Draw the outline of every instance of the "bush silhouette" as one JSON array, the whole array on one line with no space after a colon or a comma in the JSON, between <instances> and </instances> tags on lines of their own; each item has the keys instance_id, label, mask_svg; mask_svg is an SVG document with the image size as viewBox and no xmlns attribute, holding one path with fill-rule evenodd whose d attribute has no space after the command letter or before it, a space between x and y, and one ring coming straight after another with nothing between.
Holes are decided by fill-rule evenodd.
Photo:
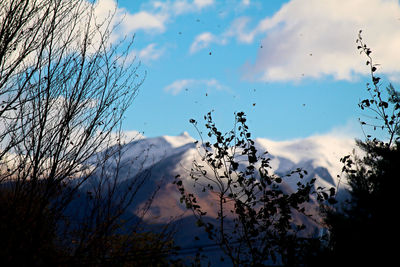
<instances>
[{"instance_id":1,"label":"bush silhouette","mask_svg":"<svg viewBox=\"0 0 400 267\"><path fill-rule=\"evenodd\" d=\"M395 248L398 241L397 231L398 189L400 185L399 174L400 158L399 141L400 102L398 93L391 84L385 90L381 90L381 79L376 76L377 64L372 63L371 50L363 41L360 30L357 42L359 51L365 54L368 60L365 64L369 65L372 84L367 84L367 89L370 97L361 101L359 107L363 110L370 110L374 115L375 119L368 121L360 120L363 127L375 130L379 129L387 131L387 139L381 141L369 134L365 141L357 140L357 144L363 153L359 155L355 154L346 156L340 160L344 163L343 171L349 188L350 197L342 207L326 207L322 208L326 214L326 221L330 231L330 242L328 248L322 256L332 267L344 262L352 266L383 266L396 262Z\"/></svg>"},{"instance_id":2,"label":"bush silhouette","mask_svg":"<svg viewBox=\"0 0 400 267\"><path fill-rule=\"evenodd\" d=\"M298 182L297 189L293 192L284 185L284 180L296 177L303 178L308 172L299 168L288 172L285 176L276 175L271 171L269 153L259 153L256 148L250 132L246 123L246 115L242 112L235 113L235 124L232 130L224 134L220 132L213 120L211 111L205 117L209 141L202 140L199 149L201 160L194 160L190 175L195 187L215 198L211 197L217 211L217 216L211 219L199 202L200 194L191 193L178 176L175 182L181 194L181 200L197 219L197 225L205 230L209 238L218 245L226 258L230 261L233 266L263 266L273 264L282 264L290 266L304 264L313 253L311 248L318 245L319 239L309 236L303 231L306 227L305 221L312 216L308 214L307 205L313 203L312 196L321 201L332 201L333 190L314 189L315 178L306 183ZM193 118L190 122L197 128L197 123ZM304 218L296 221L295 217Z\"/></svg>"}]
</instances>

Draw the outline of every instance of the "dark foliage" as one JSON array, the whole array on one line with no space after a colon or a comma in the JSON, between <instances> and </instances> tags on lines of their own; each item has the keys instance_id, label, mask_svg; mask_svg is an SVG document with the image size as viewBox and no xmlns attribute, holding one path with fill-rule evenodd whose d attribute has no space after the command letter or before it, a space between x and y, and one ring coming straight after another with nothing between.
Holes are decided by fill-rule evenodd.
<instances>
[{"instance_id":1,"label":"dark foliage","mask_svg":"<svg viewBox=\"0 0 400 267\"><path fill-rule=\"evenodd\" d=\"M72 266L76 265L95 266L127 266L164 265L172 248L171 231L148 232L141 223L140 218L134 224L126 212L147 177L127 177L130 172L121 172L122 143L121 125L125 112L134 99L144 78L138 71L139 64L126 60L134 40L112 43L110 38L114 29L112 12L105 18L96 18L94 1L72 0L7 0L0 3L0 234L0 266ZM131 178L132 182L121 185L121 179ZM143 213L149 208L146 204Z\"/></svg>"},{"instance_id":2,"label":"dark foliage","mask_svg":"<svg viewBox=\"0 0 400 267\"><path fill-rule=\"evenodd\" d=\"M400 184L399 165L400 167L399 132L400 104L397 92L390 83L386 91L381 91L381 79L376 76L377 65L372 63L371 50L364 43L360 32L357 41L360 52L365 54L369 60L365 63L370 67L372 84L366 84L370 97L361 101L359 105L362 110L369 110L373 115L373 120L369 122L360 121L363 126L370 126L373 130L382 129L388 133L388 139L381 141L368 134L366 141L356 141L362 152L358 155L348 155L341 159L344 165L343 170L349 189L350 197L342 207L323 207L326 217L326 221L330 231L328 248L321 256L329 266L337 266L344 263L350 266L388 266L397 261L396 249L398 240L398 191Z\"/></svg>"},{"instance_id":3,"label":"dark foliage","mask_svg":"<svg viewBox=\"0 0 400 267\"><path fill-rule=\"evenodd\" d=\"M304 264L313 253L310 247L319 245L319 240L305 234L305 221L311 220L307 204L313 203L312 195L321 201L333 201L333 193L326 192L322 189L314 190L315 178L307 183L298 182L298 189L294 192L284 184L284 179L302 179L308 172L299 168L282 177L272 173L270 165L270 159L267 152L259 154L246 124L246 115L242 112L237 112L235 116L235 125L232 131L224 134L217 129L210 112L205 117L209 140L215 141L202 141L199 151L202 157L201 162L194 161L190 176L194 182L194 186L210 196L215 196L215 206L218 214L212 221L209 216L198 200L202 195L188 192L178 175L176 183L182 195L181 200L197 219L197 226L202 227L208 234L209 239L214 241L220 248L233 266L264 266L272 264L283 264L289 266ZM197 129L196 120L191 120Z\"/></svg>"},{"instance_id":4,"label":"dark foliage","mask_svg":"<svg viewBox=\"0 0 400 267\"><path fill-rule=\"evenodd\" d=\"M16 266L43 265L48 265L55 262L64 256L62 250L58 248L56 240L56 226L55 217L49 207L50 205L49 200L39 193L41 186L35 186L36 195L30 196L21 194L15 195L10 191L10 188L3 185L0 189L0 229L1 243L0 247L1 263L7 265L11 263Z\"/></svg>"},{"instance_id":5,"label":"dark foliage","mask_svg":"<svg viewBox=\"0 0 400 267\"><path fill-rule=\"evenodd\" d=\"M375 141L368 142L358 142L359 147L366 153L362 158L344 158L346 177L350 187L351 197L341 210L327 209L326 223L330 226L330 241L329 262L333 265L345 262L354 266L381 266L385 263L391 263L395 258L395 248L398 241L397 227L398 223L397 205L398 201L398 189L400 185L399 176L400 153L397 142L388 148L387 144Z\"/></svg>"}]
</instances>

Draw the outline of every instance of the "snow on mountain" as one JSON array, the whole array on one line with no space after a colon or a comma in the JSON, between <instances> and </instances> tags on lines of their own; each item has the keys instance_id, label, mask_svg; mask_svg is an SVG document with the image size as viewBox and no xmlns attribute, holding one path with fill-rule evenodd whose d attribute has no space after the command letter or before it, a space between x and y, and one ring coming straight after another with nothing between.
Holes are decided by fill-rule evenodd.
<instances>
[{"instance_id":1,"label":"snow on mountain","mask_svg":"<svg viewBox=\"0 0 400 267\"><path fill-rule=\"evenodd\" d=\"M133 203L128 211L135 214L144 206L154 191L159 190L145 218L152 222L156 221L160 223L168 222L173 217L186 217L191 215L180 202L180 194L177 189L176 185L172 184L176 175L180 175L186 189L196 195L199 202L209 215L216 215L215 195L207 192L202 192L202 187L197 185L194 189L190 173L194 160L201 164L201 157L194 141L186 132L178 136L164 136L153 138L142 138L129 143L122 147L122 155L119 162L119 181L128 188L139 177L145 177L146 181L141 187ZM307 171L308 175L301 180L306 183L313 178L317 178L316 186L322 186L328 188L337 185L338 181L336 177L340 173L342 166L339 159L351 152L355 144L353 140L331 136L314 136L308 138L279 142L261 138L255 139L255 144L260 154L268 150L267 156L271 158L271 168L277 174L283 176L293 170L301 168ZM284 178L280 188L287 193L296 190L299 177L293 177ZM112 177L117 167L117 160L110 160L108 171ZM241 167L245 167L245 161ZM212 170L207 172L213 174Z\"/></svg>"},{"instance_id":2,"label":"snow on mountain","mask_svg":"<svg viewBox=\"0 0 400 267\"><path fill-rule=\"evenodd\" d=\"M298 139L287 141L273 141L266 139L259 138L255 140L257 147L261 150L268 151L272 158L271 163L272 169L277 173L282 174L295 168L300 167L308 171L310 176L316 176L318 186L336 186L338 182L337 175L341 175L342 164L339 159L351 153L355 146L355 140L350 138L339 137L328 135L311 136L304 139ZM292 188L297 182L293 181Z\"/></svg>"},{"instance_id":3,"label":"snow on mountain","mask_svg":"<svg viewBox=\"0 0 400 267\"><path fill-rule=\"evenodd\" d=\"M121 146L120 153L114 153L112 157L108 160L108 167L109 171L114 171L117 167L117 163L121 174L120 181L131 178L136 174L150 168L161 160L167 158L172 155L180 152L194 146L194 139L185 132L178 136L164 136L152 138L147 138L143 136L139 136L132 141ZM102 157L108 152L104 151L99 155L97 155L90 160L90 162L96 162L98 156ZM110 151L118 151L119 147L120 146L116 145L110 148Z\"/></svg>"},{"instance_id":4,"label":"snow on mountain","mask_svg":"<svg viewBox=\"0 0 400 267\"><path fill-rule=\"evenodd\" d=\"M353 139L341 137L335 137L327 135L322 135L320 136L314 136L303 139L297 139L289 141L273 141L266 139L259 138L255 140L256 144L261 148L265 149L271 154L280 157L286 158L297 164L311 160L313 161L313 166L316 167L322 166L328 169L331 175L335 174L341 169L342 165L339 160L342 157L350 153L356 144ZM272 163L276 169L280 166L280 162L276 160Z\"/></svg>"},{"instance_id":5,"label":"snow on mountain","mask_svg":"<svg viewBox=\"0 0 400 267\"><path fill-rule=\"evenodd\" d=\"M211 218L217 216L216 195L208 192L202 192L202 187L193 187L193 182L189 175L194 160L201 163L201 157L193 139L186 132L178 136L164 136L153 138L142 138L129 143L123 146L123 154L121 160L123 168L119 171L125 178L121 179L122 188L127 187L138 177L146 177L146 183L142 185L135 198L134 202L128 209L128 213L140 214L140 210L144 207L154 191L158 190L150 208L144 217L149 224L168 223L172 219L180 218L177 222L182 230L177 233L177 243L182 246L190 246L193 241L192 237L196 235L207 242L207 235L199 228L194 226L192 213L180 202L180 195L175 184L172 184L176 175L180 175L187 190L195 193L198 202ZM300 167L308 171L308 175L302 180L305 182L312 178L317 177L317 184L328 188L337 184L336 176L340 173L342 166L339 159L351 152L355 145L354 140L326 135L288 141L273 141L262 138L255 139L255 144L260 154L268 150L267 156L271 158L271 165L274 172L281 175ZM295 214L295 219L307 225L308 234L313 234L321 226L317 223L319 219L317 208L314 203L310 203L310 213L314 214L312 219L306 218L300 214ZM290 191L295 189L297 180L285 180L281 185L282 191Z\"/></svg>"},{"instance_id":6,"label":"snow on mountain","mask_svg":"<svg viewBox=\"0 0 400 267\"><path fill-rule=\"evenodd\" d=\"M287 141L274 141L263 138L259 138L255 139L255 145L260 153L267 151L267 156L271 158L271 166L273 171L279 175L283 175L297 168L302 168L308 172L308 179L316 177L318 186L336 186L338 182L337 175L340 175L343 166L339 159L352 152L356 144L353 139L328 135L320 135L306 138ZM164 136L153 138L143 138L127 144L123 147L123 153L121 158L121 162L138 172L154 167L159 161L167 159L173 155L180 155L179 162L172 166L173 174L185 174L190 170L193 160L201 161L201 159L194 143L195 139L185 132L178 136ZM294 189L298 180L288 181L290 186Z\"/></svg>"},{"instance_id":7,"label":"snow on mountain","mask_svg":"<svg viewBox=\"0 0 400 267\"><path fill-rule=\"evenodd\" d=\"M130 160L134 159L141 160L146 160L146 167L156 163L162 159L171 155L179 152L179 148L181 148L188 144L192 144L195 140L191 137L185 132L178 136L164 136L153 138L144 138L134 141L130 143L125 146L123 155L122 160Z\"/></svg>"},{"instance_id":8,"label":"snow on mountain","mask_svg":"<svg viewBox=\"0 0 400 267\"><path fill-rule=\"evenodd\" d=\"M187 132L183 132L181 135L177 136L163 136L164 139L174 148L180 147L189 143L192 143L196 140L190 136Z\"/></svg>"},{"instance_id":9,"label":"snow on mountain","mask_svg":"<svg viewBox=\"0 0 400 267\"><path fill-rule=\"evenodd\" d=\"M190 176L190 171L194 159L201 163L201 158L192 138L186 132L178 136L165 136L154 138L144 138L125 145L122 160L130 169L130 178L134 178L133 174L149 170L151 174L145 190L146 194L140 197L140 201L145 201L154 188L160 188L147 217L153 219L157 217L160 221L167 221L172 217L187 214L179 201L180 195L172 181L176 175L180 174L187 188L195 191L199 196L199 201L209 210L209 214L213 214L210 195L201 194L201 187L193 188ZM255 139L255 144L260 153L268 151L271 158L271 165L275 173L283 175L297 168L307 169L308 175L302 180L305 182L312 178L317 177L316 185L328 188L337 185L337 176L341 170L340 158L350 153L355 145L353 140L340 137L327 136L314 136L307 138L288 141L273 141L261 138ZM298 179L287 179L282 186L288 186L295 191Z\"/></svg>"}]
</instances>

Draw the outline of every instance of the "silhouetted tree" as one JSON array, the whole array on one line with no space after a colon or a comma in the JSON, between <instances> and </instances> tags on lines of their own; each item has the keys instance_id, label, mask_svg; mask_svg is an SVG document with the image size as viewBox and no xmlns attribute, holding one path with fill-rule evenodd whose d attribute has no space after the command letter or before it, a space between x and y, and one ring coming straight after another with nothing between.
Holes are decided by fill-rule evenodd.
<instances>
[{"instance_id":1,"label":"silhouetted tree","mask_svg":"<svg viewBox=\"0 0 400 267\"><path fill-rule=\"evenodd\" d=\"M315 178L306 183L298 182L298 188L294 191L284 183L284 179L302 179L308 172L299 168L290 172L284 177L274 174L270 166L270 159L267 152L259 154L246 124L246 115L242 112L237 112L235 116L235 127L229 132L224 134L219 131L214 122L210 113L205 116L207 132L210 141L202 141L199 150L201 157L201 161L194 161L190 174L195 187L210 196L217 211L217 216L212 218L200 203L201 193L190 193L179 175L175 182L182 195L181 200L197 219L197 225L204 228L209 238L215 242L234 266L263 266L277 263L291 266L303 263L308 256L310 244L320 241L306 234L304 221L311 220L310 208L315 201L314 197L319 200L331 200L332 195L321 189L314 190ZM196 125L197 121L191 120L202 138L201 134Z\"/></svg>"},{"instance_id":2,"label":"silhouetted tree","mask_svg":"<svg viewBox=\"0 0 400 267\"><path fill-rule=\"evenodd\" d=\"M370 67L371 84L367 84L367 90L369 94L369 98L360 101L359 107L363 110L369 110L372 115L368 121L361 120L362 127L368 126L375 130L383 130L388 134L387 139L379 140L371 135L367 135L365 141L357 140L357 144L362 153L345 156L341 160L344 164L343 170L348 186L350 197L342 207L324 207L326 215L326 221L330 232L328 248L322 256L330 266L336 266L344 263L352 266L388 266L397 261L396 249L398 241L397 221L398 201L400 155L399 146L400 102L399 94L390 83L386 90L381 89L381 79L376 74L378 64L374 64L371 55L371 49L364 43L360 30L357 41L358 48L367 58L366 65Z\"/></svg>"},{"instance_id":3,"label":"silhouetted tree","mask_svg":"<svg viewBox=\"0 0 400 267\"><path fill-rule=\"evenodd\" d=\"M111 264L115 258L122 265L133 261L132 252L142 245L166 248L170 247L170 235L165 233L140 234L140 219L136 224L126 223L125 212L145 181L146 176L138 177L121 189L120 180L126 178L119 172L123 143L121 139L121 125L124 114L134 99L144 78L138 71L139 65L126 59L134 40L123 40L116 44L111 42L111 35L114 29L113 13L104 18L95 17L95 2L80 0L7 0L0 3L0 209L0 265L63 265L73 260L73 264L102 265ZM150 259L139 253L134 262L140 262L138 257ZM151 258L152 263L161 258L155 254ZM111 161L114 165L112 171L106 171Z\"/></svg>"}]
</instances>

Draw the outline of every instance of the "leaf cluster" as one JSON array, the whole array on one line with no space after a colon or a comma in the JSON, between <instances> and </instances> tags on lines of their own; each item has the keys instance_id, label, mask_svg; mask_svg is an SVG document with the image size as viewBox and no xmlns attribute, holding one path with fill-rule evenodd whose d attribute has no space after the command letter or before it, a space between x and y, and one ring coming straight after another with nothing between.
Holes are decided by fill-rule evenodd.
<instances>
[{"instance_id":1,"label":"leaf cluster","mask_svg":"<svg viewBox=\"0 0 400 267\"><path fill-rule=\"evenodd\" d=\"M362 126L371 126L375 130L379 127L388 134L388 138L383 140L367 135L365 141L357 140L357 145L363 153L344 156L341 160L343 164L342 170L348 186L349 198L340 206L327 206L323 207L325 214L325 221L330 231L328 248L322 256L329 260L329 266L336 266L344 261L349 265L368 266L389 265L396 257L393 244L399 239L393 235L393 229L396 229L399 180L399 174L398 167L400 163L399 140L399 130L400 102L399 93L390 83L385 92L381 90L381 79L376 76L377 64L373 64L371 50L363 41L360 30L357 41L359 52L367 56L366 66L369 66L372 85L368 83L367 88L370 97L359 102L360 109L372 111L375 115L369 123L361 121Z\"/></svg>"},{"instance_id":2,"label":"leaf cluster","mask_svg":"<svg viewBox=\"0 0 400 267\"><path fill-rule=\"evenodd\" d=\"M399 141L400 125L400 102L399 93L391 83L386 88L386 90L382 90L381 78L376 73L380 64L375 64L371 55L372 51L365 43L361 35L362 31L360 30L356 41L358 50L367 57L366 65L369 66L370 75L372 83L367 83L367 90L369 97L359 101L358 105L362 110L366 109L370 111L372 115L370 115L368 121L360 120L361 126L368 126L375 130L379 129L384 130L388 133L388 142L389 146L392 145L395 140ZM367 135L367 138L371 138L371 135Z\"/></svg>"},{"instance_id":3,"label":"leaf cluster","mask_svg":"<svg viewBox=\"0 0 400 267\"><path fill-rule=\"evenodd\" d=\"M181 194L181 202L186 204L187 208L193 212L197 219L197 225L204 228L210 239L217 243L234 266L260 266L264 264L277 263L291 264L299 260L299 252L304 244L301 235L306 226L302 223L294 219L295 214L301 214L306 218L310 217L306 210L307 205L315 198L321 201L333 198L335 191L330 189L330 195L322 188L314 189L315 178L307 182L298 182L296 191L292 192L285 184L284 180L296 177L300 179L308 175L306 170L298 168L282 176L275 175L271 168L268 152L259 153L246 123L247 119L243 112L235 112L235 123L232 130L223 134L217 127L212 117L211 111L205 117L208 141L204 141L200 133L202 141L199 150L201 161L194 161L190 174L194 187L200 187L207 195L216 195L217 216L211 220L207 215L207 211L201 207L198 200L201 196L188 192L180 176L177 176L175 182ZM196 120L190 120L199 133Z\"/></svg>"}]
</instances>

